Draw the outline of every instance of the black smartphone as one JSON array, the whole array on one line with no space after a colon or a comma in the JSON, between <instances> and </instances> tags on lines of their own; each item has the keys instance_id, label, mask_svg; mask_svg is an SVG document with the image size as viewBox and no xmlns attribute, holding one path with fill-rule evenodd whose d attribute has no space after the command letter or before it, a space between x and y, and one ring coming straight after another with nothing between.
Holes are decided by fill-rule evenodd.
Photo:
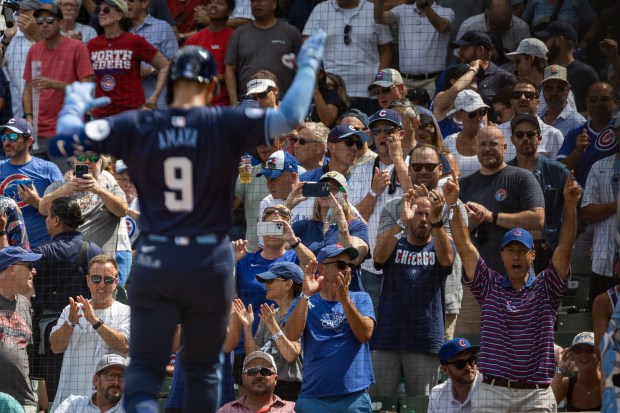
<instances>
[{"instance_id":1,"label":"black smartphone","mask_svg":"<svg viewBox=\"0 0 620 413\"><path fill-rule=\"evenodd\" d=\"M327 197L330 192L330 182L319 182L317 183L306 183L302 188L302 195L305 197Z\"/></svg>"},{"instance_id":2,"label":"black smartphone","mask_svg":"<svg viewBox=\"0 0 620 413\"><path fill-rule=\"evenodd\" d=\"M75 176L81 178L86 174L88 174L88 165L84 164L79 164L75 165Z\"/></svg>"}]
</instances>

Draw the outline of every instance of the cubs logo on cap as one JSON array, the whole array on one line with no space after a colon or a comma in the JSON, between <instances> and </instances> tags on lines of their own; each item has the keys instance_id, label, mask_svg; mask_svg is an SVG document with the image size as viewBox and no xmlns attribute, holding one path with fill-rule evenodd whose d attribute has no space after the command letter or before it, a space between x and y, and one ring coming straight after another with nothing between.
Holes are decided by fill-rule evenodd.
<instances>
[{"instance_id":1,"label":"cubs logo on cap","mask_svg":"<svg viewBox=\"0 0 620 413\"><path fill-rule=\"evenodd\" d=\"M369 127L372 127L373 124L379 121L387 121L392 123L397 126L401 129L403 128L402 119L399 113L391 109L381 109L371 116L369 120Z\"/></svg>"},{"instance_id":2,"label":"cubs logo on cap","mask_svg":"<svg viewBox=\"0 0 620 413\"><path fill-rule=\"evenodd\" d=\"M466 350L470 350L474 352L478 352L480 348L479 346L472 346L468 340L460 337L457 337L453 339L444 343L440 349L438 354L440 359L440 363L443 365L447 364L449 360Z\"/></svg>"},{"instance_id":3,"label":"cubs logo on cap","mask_svg":"<svg viewBox=\"0 0 620 413\"><path fill-rule=\"evenodd\" d=\"M529 249L534 249L534 243L532 235L526 230L521 228L515 228L505 233L500 249L504 249L507 244L511 242L515 241L519 242Z\"/></svg>"}]
</instances>

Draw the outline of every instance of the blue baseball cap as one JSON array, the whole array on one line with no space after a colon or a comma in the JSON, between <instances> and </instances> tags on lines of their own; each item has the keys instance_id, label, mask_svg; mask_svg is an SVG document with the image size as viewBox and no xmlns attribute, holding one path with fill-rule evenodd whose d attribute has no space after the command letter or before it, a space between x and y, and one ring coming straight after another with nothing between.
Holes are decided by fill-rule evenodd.
<instances>
[{"instance_id":1,"label":"blue baseball cap","mask_svg":"<svg viewBox=\"0 0 620 413\"><path fill-rule=\"evenodd\" d=\"M552 36L561 36L567 38L577 44L578 38L577 33L573 27L569 23L560 20L556 20L547 26L544 31L534 33L535 36L544 39L546 39Z\"/></svg>"},{"instance_id":2,"label":"blue baseball cap","mask_svg":"<svg viewBox=\"0 0 620 413\"><path fill-rule=\"evenodd\" d=\"M391 109L381 109L372 115L369 120L369 127L372 127L373 124L379 121L387 121L392 123L402 129L403 127L402 118L399 113Z\"/></svg>"},{"instance_id":3,"label":"blue baseball cap","mask_svg":"<svg viewBox=\"0 0 620 413\"><path fill-rule=\"evenodd\" d=\"M357 119L362 122L365 128L368 128L369 123L369 119L367 115L363 112L358 109L353 108L348 111L341 116L341 119L349 117L352 117Z\"/></svg>"},{"instance_id":4,"label":"blue baseball cap","mask_svg":"<svg viewBox=\"0 0 620 413\"><path fill-rule=\"evenodd\" d=\"M287 280L292 280L295 284L302 285L303 283L303 271L300 266L293 262L277 262L272 265L266 272L260 273L256 275L256 279L263 284L267 280L271 280L277 278L281 278Z\"/></svg>"},{"instance_id":5,"label":"blue baseball cap","mask_svg":"<svg viewBox=\"0 0 620 413\"><path fill-rule=\"evenodd\" d=\"M295 158L287 152L280 150L270 155L270 156L265 163L265 167L257 173L256 177L264 176L269 179L274 179L280 176L284 172L293 172L297 173L299 164Z\"/></svg>"},{"instance_id":6,"label":"blue baseball cap","mask_svg":"<svg viewBox=\"0 0 620 413\"><path fill-rule=\"evenodd\" d=\"M0 250L0 271L4 271L10 266L15 264L19 262L34 262L39 260L42 256L42 254L37 254L18 246L9 246L11 247L6 247Z\"/></svg>"},{"instance_id":7,"label":"blue baseball cap","mask_svg":"<svg viewBox=\"0 0 620 413\"><path fill-rule=\"evenodd\" d=\"M20 134L32 135L33 131L32 125L23 118L15 117L17 118L12 118L8 120L6 124L0 126L0 129L9 129L13 132Z\"/></svg>"},{"instance_id":8,"label":"blue baseball cap","mask_svg":"<svg viewBox=\"0 0 620 413\"><path fill-rule=\"evenodd\" d=\"M329 132L327 140L329 142L336 142L344 139L350 136L355 135L359 137L361 142L369 142L369 136L364 132L356 130L353 125L338 125Z\"/></svg>"},{"instance_id":9,"label":"blue baseball cap","mask_svg":"<svg viewBox=\"0 0 620 413\"><path fill-rule=\"evenodd\" d=\"M445 365L448 361L462 352L467 350L471 350L474 352L478 352L481 346L472 346L468 340L460 337L457 337L453 339L444 343L440 349L438 354L440 359L440 364Z\"/></svg>"},{"instance_id":10,"label":"blue baseball cap","mask_svg":"<svg viewBox=\"0 0 620 413\"><path fill-rule=\"evenodd\" d=\"M454 48L458 48L471 45L482 46L488 49L492 49L493 45L491 38L485 33L481 31L475 31L471 30L473 31L468 31L463 34L460 39L451 42L450 45Z\"/></svg>"},{"instance_id":11,"label":"blue baseball cap","mask_svg":"<svg viewBox=\"0 0 620 413\"><path fill-rule=\"evenodd\" d=\"M522 243L526 248L530 249L534 248L534 243L532 235L527 230L520 228L515 228L505 233L502 242L500 249L504 249L508 243L515 241Z\"/></svg>"},{"instance_id":12,"label":"blue baseball cap","mask_svg":"<svg viewBox=\"0 0 620 413\"><path fill-rule=\"evenodd\" d=\"M358 258L359 252L356 248L352 247L346 248L339 244L333 244L325 246L321 249L317 257L318 263L322 263L325 259L337 256L343 253L347 253L352 260Z\"/></svg>"}]
</instances>

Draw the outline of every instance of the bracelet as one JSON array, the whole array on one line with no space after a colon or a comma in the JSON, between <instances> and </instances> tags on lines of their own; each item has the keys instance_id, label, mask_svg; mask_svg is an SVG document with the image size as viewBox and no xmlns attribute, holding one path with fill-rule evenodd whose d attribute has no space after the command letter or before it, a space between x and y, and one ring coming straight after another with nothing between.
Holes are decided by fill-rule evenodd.
<instances>
[{"instance_id":1,"label":"bracelet","mask_svg":"<svg viewBox=\"0 0 620 413\"><path fill-rule=\"evenodd\" d=\"M98 319L100 320L96 323L92 325L93 329L96 330L104 324L104 321L100 319Z\"/></svg>"},{"instance_id":2,"label":"bracelet","mask_svg":"<svg viewBox=\"0 0 620 413\"><path fill-rule=\"evenodd\" d=\"M65 322L65 324L66 324L72 328L73 328L77 325L73 323L72 324L68 318Z\"/></svg>"},{"instance_id":3,"label":"bracelet","mask_svg":"<svg viewBox=\"0 0 620 413\"><path fill-rule=\"evenodd\" d=\"M470 71L472 71L476 74L478 74L478 70L474 69L476 68L471 67L467 70Z\"/></svg>"},{"instance_id":4,"label":"bracelet","mask_svg":"<svg viewBox=\"0 0 620 413\"><path fill-rule=\"evenodd\" d=\"M0 236L5 235L7 235L7 232L3 230L1 231L0 232Z\"/></svg>"},{"instance_id":5,"label":"bracelet","mask_svg":"<svg viewBox=\"0 0 620 413\"><path fill-rule=\"evenodd\" d=\"M340 235L347 235L345 234L349 233L348 227L347 229L346 229L342 231L338 230L340 231L338 231Z\"/></svg>"},{"instance_id":6,"label":"bracelet","mask_svg":"<svg viewBox=\"0 0 620 413\"><path fill-rule=\"evenodd\" d=\"M279 330L277 333L272 336L272 340L274 340L274 341L283 336L284 334L282 330Z\"/></svg>"},{"instance_id":7,"label":"bracelet","mask_svg":"<svg viewBox=\"0 0 620 413\"><path fill-rule=\"evenodd\" d=\"M297 242L293 244L291 244L289 249L293 250L299 246L301 242L301 240L298 236L297 238Z\"/></svg>"},{"instance_id":8,"label":"bracelet","mask_svg":"<svg viewBox=\"0 0 620 413\"><path fill-rule=\"evenodd\" d=\"M310 299L310 296L306 295L305 293L301 292L299 296L301 299L308 300Z\"/></svg>"},{"instance_id":9,"label":"bracelet","mask_svg":"<svg viewBox=\"0 0 620 413\"><path fill-rule=\"evenodd\" d=\"M497 225L497 222L499 214L498 212L492 212L492 223L495 225Z\"/></svg>"},{"instance_id":10,"label":"bracelet","mask_svg":"<svg viewBox=\"0 0 620 413\"><path fill-rule=\"evenodd\" d=\"M24 118L29 117L27 116L33 117L33 114L31 113L24 113Z\"/></svg>"},{"instance_id":11,"label":"bracelet","mask_svg":"<svg viewBox=\"0 0 620 413\"><path fill-rule=\"evenodd\" d=\"M446 205L447 205L451 208L457 206L458 204L458 202L452 203L446 201Z\"/></svg>"},{"instance_id":12,"label":"bracelet","mask_svg":"<svg viewBox=\"0 0 620 413\"><path fill-rule=\"evenodd\" d=\"M440 228L444 226L444 224L443 220L441 220L435 223L431 223L431 228Z\"/></svg>"},{"instance_id":13,"label":"bracelet","mask_svg":"<svg viewBox=\"0 0 620 413\"><path fill-rule=\"evenodd\" d=\"M377 192L376 194L372 189L372 187L369 191L369 193L372 197L377 198L378 198Z\"/></svg>"}]
</instances>

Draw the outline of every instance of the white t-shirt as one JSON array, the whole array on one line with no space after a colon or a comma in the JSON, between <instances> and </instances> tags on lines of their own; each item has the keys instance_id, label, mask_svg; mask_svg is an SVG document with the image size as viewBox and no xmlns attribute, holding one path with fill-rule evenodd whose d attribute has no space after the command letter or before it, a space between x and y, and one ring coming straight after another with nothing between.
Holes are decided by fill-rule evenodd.
<instances>
[{"instance_id":1,"label":"white t-shirt","mask_svg":"<svg viewBox=\"0 0 620 413\"><path fill-rule=\"evenodd\" d=\"M468 176L472 174L480 169L480 164L477 155L469 156L462 155L458 151L456 142L457 136L459 132L458 132L448 136L444 140L444 144L448 149L455 157L459 166L460 174L461 178Z\"/></svg>"}]
</instances>

